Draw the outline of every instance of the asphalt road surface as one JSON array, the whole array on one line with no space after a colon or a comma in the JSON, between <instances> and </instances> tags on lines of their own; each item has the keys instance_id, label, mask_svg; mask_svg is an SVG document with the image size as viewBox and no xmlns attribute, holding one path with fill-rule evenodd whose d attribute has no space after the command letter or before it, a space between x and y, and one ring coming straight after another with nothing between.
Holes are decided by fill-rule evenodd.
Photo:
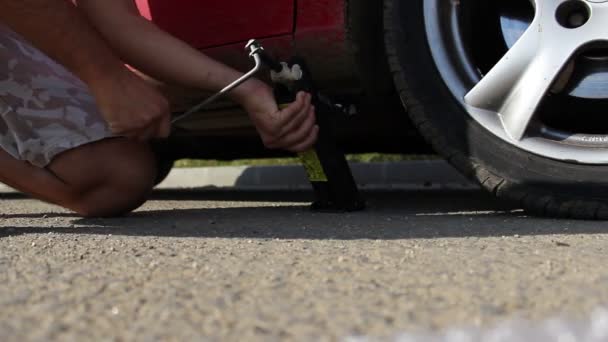
<instances>
[{"instance_id":1,"label":"asphalt road surface","mask_svg":"<svg viewBox=\"0 0 608 342\"><path fill-rule=\"evenodd\" d=\"M80 219L55 207L12 194L0 194L0 341L63 339L76 341L90 338L121 341L140 340L341 340L351 336L391 337L403 332L436 330L456 326L489 326L516 317L534 321L556 316L582 318L608 302L608 223L541 219L526 217L520 211L479 192L409 192L368 194L370 209L362 214L314 214L306 210L306 194L288 193L224 193L196 191L158 191L151 202L130 217L114 219Z\"/></svg>"}]
</instances>

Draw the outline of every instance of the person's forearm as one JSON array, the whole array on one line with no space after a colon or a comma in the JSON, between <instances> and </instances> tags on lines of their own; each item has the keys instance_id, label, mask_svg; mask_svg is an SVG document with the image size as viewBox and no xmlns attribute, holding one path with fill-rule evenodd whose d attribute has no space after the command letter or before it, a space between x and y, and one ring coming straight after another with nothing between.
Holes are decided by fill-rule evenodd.
<instances>
[{"instance_id":1,"label":"person's forearm","mask_svg":"<svg viewBox=\"0 0 608 342\"><path fill-rule=\"evenodd\" d=\"M210 58L183 42L163 31L139 15L135 6L130 0L80 0L76 2L80 8L125 62L137 69L161 81L213 91L217 91L241 76L241 73ZM239 101L241 97L246 96L248 85L238 88L232 97Z\"/></svg>"},{"instance_id":2,"label":"person's forearm","mask_svg":"<svg viewBox=\"0 0 608 342\"><path fill-rule=\"evenodd\" d=\"M0 0L0 21L24 37L35 46L88 83L117 68L124 68L119 58L113 54L110 48L101 36L88 22L72 3L65 0Z\"/></svg>"}]
</instances>

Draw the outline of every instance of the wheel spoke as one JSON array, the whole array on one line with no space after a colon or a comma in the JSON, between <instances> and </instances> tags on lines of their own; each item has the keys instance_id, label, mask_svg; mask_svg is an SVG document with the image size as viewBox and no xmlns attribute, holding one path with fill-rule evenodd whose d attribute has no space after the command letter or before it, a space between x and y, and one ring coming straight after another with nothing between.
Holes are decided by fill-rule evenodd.
<instances>
[{"instance_id":1,"label":"wheel spoke","mask_svg":"<svg viewBox=\"0 0 608 342\"><path fill-rule=\"evenodd\" d=\"M551 2L537 2L537 15L529 28L519 40L476 86L466 95L465 101L471 110L480 110L494 113L500 116L505 130L512 139L518 140L522 139L533 116L543 98L562 69L584 43L583 39L568 35L568 39L563 39L560 34L563 30L550 21L545 20L541 14L545 12L554 12L548 8L538 8L544 4L551 4Z\"/></svg>"}]
</instances>

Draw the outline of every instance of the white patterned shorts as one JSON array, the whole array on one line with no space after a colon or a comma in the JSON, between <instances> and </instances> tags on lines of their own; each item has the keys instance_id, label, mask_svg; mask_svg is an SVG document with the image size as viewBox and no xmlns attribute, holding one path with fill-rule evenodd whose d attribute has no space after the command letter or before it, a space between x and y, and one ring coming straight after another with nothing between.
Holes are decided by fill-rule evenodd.
<instances>
[{"instance_id":1,"label":"white patterned shorts","mask_svg":"<svg viewBox=\"0 0 608 342\"><path fill-rule=\"evenodd\" d=\"M50 163L55 156L70 149L89 143L107 138L112 136L107 124L98 111L95 101L86 84L11 30L0 24L0 147L17 159L27 161L38 167L44 167Z\"/></svg>"}]
</instances>

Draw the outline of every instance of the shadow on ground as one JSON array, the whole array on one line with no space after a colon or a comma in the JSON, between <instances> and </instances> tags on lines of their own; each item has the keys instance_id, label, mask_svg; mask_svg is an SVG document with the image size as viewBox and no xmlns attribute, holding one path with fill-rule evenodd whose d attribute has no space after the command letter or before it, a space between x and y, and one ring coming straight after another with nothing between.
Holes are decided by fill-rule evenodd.
<instances>
[{"instance_id":1,"label":"shadow on ground","mask_svg":"<svg viewBox=\"0 0 608 342\"><path fill-rule=\"evenodd\" d=\"M0 237L34 233L87 234L108 235L209 238L294 239L328 239L341 240L364 239L426 239L450 237L457 238L520 235L585 234L606 234L608 230L602 222L593 222L545 219L526 216L521 210L480 191L373 192L365 194L369 204L368 210L356 213L313 213L308 210L309 193L230 192L204 191L161 191L155 193L149 206L127 217L107 219L81 219L69 214L58 213L14 214L3 214L4 219L30 219L39 223L44 218L58 218L62 222L69 221L69 226L49 227L7 227L0 230ZM166 207L166 203L172 201L194 201L198 203L213 202L216 208L191 209Z\"/></svg>"}]
</instances>

